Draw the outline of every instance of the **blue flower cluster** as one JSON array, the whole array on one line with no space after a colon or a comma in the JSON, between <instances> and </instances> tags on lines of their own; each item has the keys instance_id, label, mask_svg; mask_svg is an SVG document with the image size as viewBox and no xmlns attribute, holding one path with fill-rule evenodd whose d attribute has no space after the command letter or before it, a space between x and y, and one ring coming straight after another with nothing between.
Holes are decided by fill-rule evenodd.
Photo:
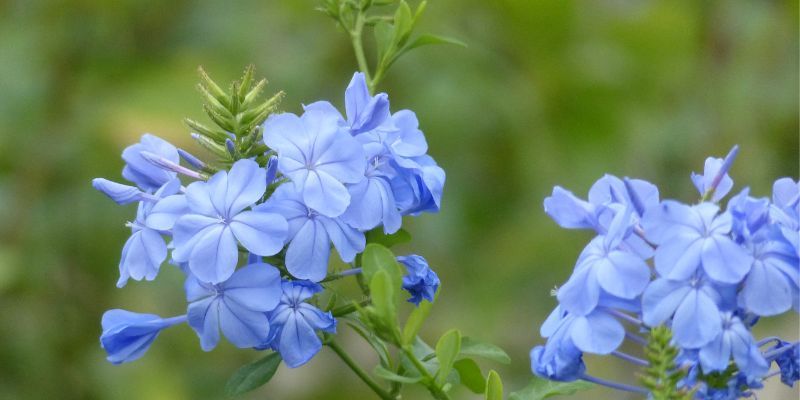
<instances>
[{"instance_id":1,"label":"blue flower cluster","mask_svg":"<svg viewBox=\"0 0 800 400\"><path fill-rule=\"evenodd\" d=\"M234 160L229 169L210 174L211 167L190 154L157 137L145 134L140 142L125 149L122 156L126 164L121 175L136 186L132 186L97 178L92 185L119 204L138 203L136 219L128 224L132 232L121 253L119 288L130 280L154 280L167 257L186 274L185 290L188 303L187 315L164 319L154 315L112 309L103 316L101 343L113 364L127 362L141 357L162 329L185 321L198 334L203 351L213 350L222 336L239 348L275 349L290 368L307 363L322 348L318 331L335 333L337 323L332 314L316 308L313 297L324 288L318 283L326 278L332 245L343 262L351 263L366 246L365 231L381 227L387 235L399 231L403 216L438 211L446 174L427 153L427 143L413 111L390 112L387 94L369 95L363 74L356 73L346 91L345 117L328 102L319 102L306 106L302 116L286 113L271 115L261 127L266 148L262 158ZM431 302L439 281L422 257L414 255L398 260L409 267L408 290L417 305L423 297Z\"/></svg>"},{"instance_id":2,"label":"blue flower cluster","mask_svg":"<svg viewBox=\"0 0 800 400\"><path fill-rule=\"evenodd\" d=\"M582 357L584 353L616 356L645 367L646 360L617 351L625 339L644 345L646 340L639 335L653 327L665 325L672 329L674 346L680 349L680 366L692 370L683 385L698 389L698 398L735 399L746 395L772 373L768 372L773 362L778 367L784 383L791 385L797 380L800 361L797 342L786 342L777 338L757 341L750 331L760 318L779 315L792 309L800 311L800 184L788 177L774 182L772 199L751 197L747 188L729 199L723 211L718 203L732 190L733 182L727 173L738 151L738 146L724 159L708 158L703 174L693 174L691 178L703 199L697 204L689 205L673 200L660 200L657 186L642 180L606 175L594 183L585 201L558 186L544 202L545 212L564 228L592 229L597 233L580 255L570 279L555 291L559 304L541 328L541 334L548 342L531 350L532 369L535 374L552 380L569 381L580 379L604 382L587 374ZM697 377L727 371L733 364L736 372L724 389L710 386ZM612 383L615 388L643 392L641 388Z\"/></svg>"}]
</instances>

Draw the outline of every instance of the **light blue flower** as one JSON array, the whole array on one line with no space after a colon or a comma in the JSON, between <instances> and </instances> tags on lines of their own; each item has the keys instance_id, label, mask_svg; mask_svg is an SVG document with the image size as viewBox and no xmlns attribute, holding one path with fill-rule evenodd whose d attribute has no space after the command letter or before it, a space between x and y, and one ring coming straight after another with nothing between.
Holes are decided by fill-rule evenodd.
<instances>
[{"instance_id":1,"label":"light blue flower","mask_svg":"<svg viewBox=\"0 0 800 400\"><path fill-rule=\"evenodd\" d=\"M642 319L645 324L651 327L658 326L671 318L671 325L675 342L684 348L693 349L702 347L712 341L721 333L723 324L720 310L730 309L733 305L732 298L735 294L735 287L729 286L721 287L710 282L701 275L685 281L675 281L664 278L659 278L648 285L642 296Z\"/></svg>"},{"instance_id":2,"label":"light blue flower","mask_svg":"<svg viewBox=\"0 0 800 400\"><path fill-rule=\"evenodd\" d=\"M275 254L282 249L288 228L286 220L281 215L257 210L243 211L261 199L266 189L266 171L251 160L244 159L236 162L229 172L221 171L210 178L208 182L196 182L189 185L186 190L186 198L190 211L178 219L174 227L174 249L171 257L178 262L188 262L189 269L201 281L212 283L220 283L230 277L236 266L238 259L237 241L247 250L258 255L267 256Z\"/></svg>"},{"instance_id":3,"label":"light blue flower","mask_svg":"<svg viewBox=\"0 0 800 400\"><path fill-rule=\"evenodd\" d=\"M172 218L173 223L176 216L186 211L186 203L176 202L170 199L176 197L172 195L180 190L180 182L177 178L168 182L149 198L139 203L136 219L128 224L132 230L132 234L123 246L119 267L120 277L117 283L117 287L124 287L130 277L135 280L153 280L158 274L160 267L167 255L167 246L162 236L171 227L165 214L161 213L160 223L153 223L149 221L155 207L161 202L172 205L170 209L173 213Z\"/></svg>"},{"instance_id":4,"label":"light blue flower","mask_svg":"<svg viewBox=\"0 0 800 400\"><path fill-rule=\"evenodd\" d=\"M749 196L749 188L745 188L738 194L729 200L727 210L731 215L733 219L732 230L735 240L739 243L743 243L749 240L769 223L769 200L765 198L754 198Z\"/></svg>"},{"instance_id":5,"label":"light blue flower","mask_svg":"<svg viewBox=\"0 0 800 400\"><path fill-rule=\"evenodd\" d=\"M278 153L278 169L292 181L308 207L325 216L336 217L342 214L350 203L350 196L344 183L357 183L363 179L366 165L366 159L360 144L348 134L339 128L337 114L314 109L306 111L301 117L288 113L273 115L264 123L264 142Z\"/></svg>"},{"instance_id":6,"label":"light blue flower","mask_svg":"<svg viewBox=\"0 0 800 400\"><path fill-rule=\"evenodd\" d=\"M625 299L633 299L639 296L650 281L650 269L644 260L639 256L621 247L623 240L631 233L631 208L626 208L617 212L606 235L599 235L588 244L581 254L571 278L558 291L558 299L564 309L575 315L586 315L593 311L598 304L601 294L601 289L610 295Z\"/></svg>"},{"instance_id":7,"label":"light blue flower","mask_svg":"<svg viewBox=\"0 0 800 400\"><path fill-rule=\"evenodd\" d=\"M745 249L731 239L732 218L730 213L718 214L719 208L714 204L704 203L691 207L674 201L666 200L657 207L650 208L645 214L642 223L647 238L658 246L655 252L655 266L660 276L673 280L686 280L692 277L701 265L703 270L710 278L721 283L739 283L749 271L753 259Z\"/></svg>"},{"instance_id":8,"label":"light blue flower","mask_svg":"<svg viewBox=\"0 0 800 400\"><path fill-rule=\"evenodd\" d=\"M331 241L344 262L352 262L357 254L365 249L366 240L363 232L349 226L339 218L330 218L320 214L309 208L304 202L294 186L289 184L280 185L265 203L256 207L256 211L278 214L284 217L289 223L287 239L288 243L285 260L287 269L294 277L318 282L327 275Z\"/></svg>"},{"instance_id":9,"label":"light blue flower","mask_svg":"<svg viewBox=\"0 0 800 400\"><path fill-rule=\"evenodd\" d=\"M778 225L786 241L791 244L795 251L796 255L800 258L800 182L792 180L791 178L782 178L777 180L773 185L773 200L770 209L770 217L772 222Z\"/></svg>"},{"instance_id":10,"label":"light blue flower","mask_svg":"<svg viewBox=\"0 0 800 400\"><path fill-rule=\"evenodd\" d=\"M350 134L354 136L371 131L382 125L386 124L390 117L388 95L383 92L371 97L363 72L355 72L345 92L345 99L346 121L341 115L337 109L330 103L326 101L319 101L305 106L304 111L317 110L339 115L340 124L348 130Z\"/></svg>"},{"instance_id":11,"label":"light blue flower","mask_svg":"<svg viewBox=\"0 0 800 400\"><path fill-rule=\"evenodd\" d=\"M403 215L418 215L423 212L429 212L434 213L439 211L446 177L445 171L428 155L423 155L409 160L416 164L414 168L399 168L397 176L391 180L392 187L398 207Z\"/></svg>"},{"instance_id":12,"label":"light blue flower","mask_svg":"<svg viewBox=\"0 0 800 400\"><path fill-rule=\"evenodd\" d=\"M705 373L708 374L712 372L726 370L729 366L732 357L735 362L739 371L752 378L761 378L768 371L769 366L756 345L751 334L739 317L730 312L723 312L722 317L722 332L699 350L699 360Z\"/></svg>"},{"instance_id":13,"label":"light blue flower","mask_svg":"<svg viewBox=\"0 0 800 400\"><path fill-rule=\"evenodd\" d=\"M102 348L107 352L107 360L115 365L136 360L144 355L160 332L167 327L186 321L186 315L165 319L153 314L141 314L119 309L114 309L104 312L101 322L103 331L100 340Z\"/></svg>"},{"instance_id":14,"label":"light blue flower","mask_svg":"<svg viewBox=\"0 0 800 400\"><path fill-rule=\"evenodd\" d=\"M752 255L753 263L739 293L739 305L748 311L760 316L770 316L777 315L789 310L793 305L797 309L800 287L800 266L793 247L783 239L779 229L773 225L761 231L745 244Z\"/></svg>"},{"instance_id":15,"label":"light blue flower","mask_svg":"<svg viewBox=\"0 0 800 400\"><path fill-rule=\"evenodd\" d=\"M724 162L724 159L710 157L706 159L703 174L692 173L691 178L695 186L701 195L705 194L710 187L712 181L719 171ZM715 190L714 194L710 200L714 202L717 202L723 198L733 187L733 181L726 173Z\"/></svg>"},{"instance_id":16,"label":"light blue flower","mask_svg":"<svg viewBox=\"0 0 800 400\"><path fill-rule=\"evenodd\" d=\"M440 283L438 276L429 266L427 261L424 257L417 255L410 255L408 256L401 256L397 257L397 261L406 267L407 273L402 279L402 288L411 294L411 298L408 301L418 306L423 298L429 302L433 302Z\"/></svg>"},{"instance_id":17,"label":"light blue flower","mask_svg":"<svg viewBox=\"0 0 800 400\"><path fill-rule=\"evenodd\" d=\"M118 183L102 178L96 178L92 180L92 186L97 190L101 192L120 205L123 205L138 201L145 199L156 199L147 193L143 192L139 189L135 187Z\"/></svg>"},{"instance_id":18,"label":"light blue flower","mask_svg":"<svg viewBox=\"0 0 800 400\"><path fill-rule=\"evenodd\" d=\"M204 351L211 351L220 340L220 330L231 343L240 348L250 348L259 346L265 342L270 330L270 324L266 313L275 309L281 298L281 281L279 271L271 265L263 263L254 263L240 268L227 280L218 284L204 283L191 274L187 279L185 285L187 299L190 303L188 307L188 322L200 338L201 346Z\"/></svg>"},{"instance_id":19,"label":"light blue flower","mask_svg":"<svg viewBox=\"0 0 800 400\"><path fill-rule=\"evenodd\" d=\"M176 164L179 164L179 155L176 147L164 140L156 136L148 134L144 134L141 138L140 143L135 144L128 147L122 152L122 157L126 164L122 172L124 178L136 184L143 190L148 191L154 191L177 176L176 172L168 171L151 163L140 154L143 152L149 152L155 154Z\"/></svg>"},{"instance_id":20,"label":"light blue flower","mask_svg":"<svg viewBox=\"0 0 800 400\"><path fill-rule=\"evenodd\" d=\"M332 333L336 333L336 321L330 312L323 312L317 308L304 302L323 289L320 285L307 281L288 281L284 280L282 284L283 293L279 304L275 310L269 313L269 320L272 328L267 342L272 348L280 353L287 366L294 368L304 365L320 351L322 344L315 331L320 331Z\"/></svg>"}]
</instances>

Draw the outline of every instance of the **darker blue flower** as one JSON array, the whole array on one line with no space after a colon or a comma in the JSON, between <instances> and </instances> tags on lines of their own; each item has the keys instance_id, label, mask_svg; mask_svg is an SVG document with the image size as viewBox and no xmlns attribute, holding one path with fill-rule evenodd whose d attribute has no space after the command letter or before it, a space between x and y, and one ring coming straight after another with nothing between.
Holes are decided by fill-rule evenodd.
<instances>
[{"instance_id":1,"label":"darker blue flower","mask_svg":"<svg viewBox=\"0 0 800 400\"><path fill-rule=\"evenodd\" d=\"M279 352L287 366L294 368L304 365L320 351L322 343L316 332L320 331L332 333L336 333L336 321L330 312L323 312L317 308L305 302L317 293L321 291L322 287L315 283L307 281L290 281L284 280L282 284L282 294L280 302L276 309L268 314L271 327L269 338L265 341L270 347Z\"/></svg>"},{"instance_id":2,"label":"darker blue flower","mask_svg":"<svg viewBox=\"0 0 800 400\"><path fill-rule=\"evenodd\" d=\"M760 352L748 328L744 325L739 317L730 312L724 312L722 316L722 330L719 335L699 350L699 360L705 373L710 373L716 371L725 371L728 367L732 357L735 362L739 371L752 378L761 378L769 370L769 365ZM700 316L703 318L708 316Z\"/></svg>"},{"instance_id":3,"label":"darker blue flower","mask_svg":"<svg viewBox=\"0 0 800 400\"><path fill-rule=\"evenodd\" d=\"M253 263L239 269L227 280L218 284L204 283L191 274L187 279L185 285L187 299L190 303L188 307L188 322L200 338L202 350L211 351L220 340L220 330L230 342L240 348L250 348L259 346L265 342L270 331L270 324L266 314L277 306L281 297L281 281L279 271L271 265L263 263Z\"/></svg>"},{"instance_id":4,"label":"darker blue flower","mask_svg":"<svg viewBox=\"0 0 800 400\"><path fill-rule=\"evenodd\" d=\"M362 148L356 140L338 127L338 114L316 109L306 111L301 117L288 113L273 115L264 123L264 142L278 153L278 169L293 182L303 201L308 207L325 216L336 217L342 214L350 203L350 196L344 184L349 183L356 183L364 179L366 160Z\"/></svg>"},{"instance_id":5,"label":"darker blue flower","mask_svg":"<svg viewBox=\"0 0 800 400\"><path fill-rule=\"evenodd\" d=\"M776 345L769 349L769 352L780 352L780 354L773 359L780 369L781 381L788 386L793 387L794 383L800 380L800 345L783 341L779 341ZM786 347L793 347L787 351Z\"/></svg>"},{"instance_id":6,"label":"darker blue flower","mask_svg":"<svg viewBox=\"0 0 800 400\"><path fill-rule=\"evenodd\" d=\"M274 255L282 249L288 228L286 220L280 215L256 210L244 211L262 198L266 189L266 171L252 160L245 159L236 161L229 172L223 171L217 173L206 182L194 182L187 187L185 196L190 210L175 222L173 259L178 262L188 262L189 269L199 279L205 282L216 283L223 282L232 275L238 260L238 249L237 242L252 253L263 256Z\"/></svg>"},{"instance_id":7,"label":"darker blue flower","mask_svg":"<svg viewBox=\"0 0 800 400\"><path fill-rule=\"evenodd\" d=\"M144 134L139 143L127 147L122 153L122 157L126 164L123 170L122 174L124 178L134 183L143 190L148 191L154 191L177 176L176 172L166 170L150 162L142 156L142 152L148 152L161 157L177 165L180 158L176 147L164 140L158 137L148 134Z\"/></svg>"},{"instance_id":8,"label":"darker blue flower","mask_svg":"<svg viewBox=\"0 0 800 400\"><path fill-rule=\"evenodd\" d=\"M107 360L115 365L136 360L144 355L161 330L173 325L187 321L185 316L181 316L165 319L153 314L141 314L119 309L114 309L105 312L102 318L102 326L103 332L100 338L101 346L107 353Z\"/></svg>"},{"instance_id":9,"label":"darker blue flower","mask_svg":"<svg viewBox=\"0 0 800 400\"><path fill-rule=\"evenodd\" d=\"M435 294L439 287L440 281L437 275L429 266L425 258L418 255L411 255L407 256L398 256L396 260L406 267L407 273L402 280L402 288L412 294L408 301L418 306L424 297L429 303L434 301Z\"/></svg>"},{"instance_id":10,"label":"darker blue flower","mask_svg":"<svg viewBox=\"0 0 800 400\"><path fill-rule=\"evenodd\" d=\"M318 282L326 276L332 241L343 262L352 262L357 254L365 249L366 240L363 232L349 226L339 218L332 218L319 214L306 205L294 186L289 183L279 186L265 203L256 207L256 211L272 213L280 215L288 221L288 243L285 260L287 269L294 277Z\"/></svg>"}]
</instances>

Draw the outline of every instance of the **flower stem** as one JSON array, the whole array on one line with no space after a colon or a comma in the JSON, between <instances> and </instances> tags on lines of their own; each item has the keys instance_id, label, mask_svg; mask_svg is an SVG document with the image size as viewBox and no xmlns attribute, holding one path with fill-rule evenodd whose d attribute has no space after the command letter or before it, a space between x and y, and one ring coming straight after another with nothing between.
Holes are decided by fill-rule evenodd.
<instances>
[{"instance_id":1,"label":"flower stem","mask_svg":"<svg viewBox=\"0 0 800 400\"><path fill-rule=\"evenodd\" d=\"M319 282L328 282L340 279L348 276L355 275L362 273L362 268L351 268L353 269L348 269L335 274L330 275L325 278Z\"/></svg>"},{"instance_id":2,"label":"flower stem","mask_svg":"<svg viewBox=\"0 0 800 400\"><path fill-rule=\"evenodd\" d=\"M648 362L644 360L634 356L619 351L615 351L611 353L614 355L614 356L632 363L633 364L641 366L648 366L649 364Z\"/></svg>"},{"instance_id":3,"label":"flower stem","mask_svg":"<svg viewBox=\"0 0 800 400\"><path fill-rule=\"evenodd\" d=\"M334 340L328 340L325 344L334 351L345 364L366 384L383 400L395 400L397 399L384 389L368 375L366 371L359 366Z\"/></svg>"},{"instance_id":4,"label":"flower stem","mask_svg":"<svg viewBox=\"0 0 800 400\"><path fill-rule=\"evenodd\" d=\"M365 16L363 10L359 10L352 30L349 30L351 41L359 68L359 69L364 75L369 87L370 91L374 90L370 76L369 68L365 56L362 37Z\"/></svg>"},{"instance_id":5,"label":"flower stem","mask_svg":"<svg viewBox=\"0 0 800 400\"><path fill-rule=\"evenodd\" d=\"M646 394L650 393L645 389L640 387L632 386L615 382L609 381L586 374L582 374L580 378L582 380L611 388L618 390L636 393Z\"/></svg>"},{"instance_id":6,"label":"flower stem","mask_svg":"<svg viewBox=\"0 0 800 400\"><path fill-rule=\"evenodd\" d=\"M450 398L448 394L437 384L433 376L431 376L428 370L416 356L411 349L410 346L402 346L401 349L403 353L412 363L417 370L424 378L422 382L436 399L445 400L449 400Z\"/></svg>"}]
</instances>

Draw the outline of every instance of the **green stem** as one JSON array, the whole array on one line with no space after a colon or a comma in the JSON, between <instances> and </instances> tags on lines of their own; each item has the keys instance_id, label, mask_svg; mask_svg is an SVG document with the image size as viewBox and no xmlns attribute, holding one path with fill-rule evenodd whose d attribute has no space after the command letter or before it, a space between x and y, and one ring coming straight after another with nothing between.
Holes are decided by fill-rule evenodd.
<instances>
[{"instance_id":1,"label":"green stem","mask_svg":"<svg viewBox=\"0 0 800 400\"><path fill-rule=\"evenodd\" d=\"M333 316L337 318L343 316L350 314L358 309L358 307L364 307L371 304L371 300L367 299L360 302L356 303L355 302L338 307L332 310Z\"/></svg>"},{"instance_id":2,"label":"green stem","mask_svg":"<svg viewBox=\"0 0 800 400\"><path fill-rule=\"evenodd\" d=\"M360 10L357 15L353 29L349 31L352 43L359 68L360 71L365 75L365 79L370 87L370 91L373 91L371 76L366 59L363 45L362 34L365 16L363 10Z\"/></svg>"},{"instance_id":3,"label":"green stem","mask_svg":"<svg viewBox=\"0 0 800 400\"><path fill-rule=\"evenodd\" d=\"M445 392L437 384L434 377L430 375L429 371L415 355L409 346L402 346L402 353L411 361L414 366L423 377L423 381L422 381L436 399L445 400L450 400L449 395Z\"/></svg>"},{"instance_id":4,"label":"green stem","mask_svg":"<svg viewBox=\"0 0 800 400\"><path fill-rule=\"evenodd\" d=\"M335 341L331 340L325 344L332 349L347 366L383 400L396 400L396 397L393 396L385 390L366 373Z\"/></svg>"}]
</instances>

